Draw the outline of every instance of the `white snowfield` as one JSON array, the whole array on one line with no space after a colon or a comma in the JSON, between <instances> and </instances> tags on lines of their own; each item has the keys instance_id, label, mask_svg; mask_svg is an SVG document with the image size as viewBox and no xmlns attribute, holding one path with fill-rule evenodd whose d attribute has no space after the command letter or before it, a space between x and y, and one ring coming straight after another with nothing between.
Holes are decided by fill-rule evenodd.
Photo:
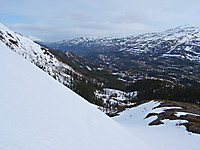
<instances>
[{"instance_id":1,"label":"white snowfield","mask_svg":"<svg viewBox=\"0 0 200 150\"><path fill-rule=\"evenodd\" d=\"M3 150L150 150L149 146L147 146L137 137L131 134L117 123L105 115L85 100L67 88L38 68L8 48L0 41L0 62L1 66L0 85L0 149Z\"/></svg>"},{"instance_id":2,"label":"white snowfield","mask_svg":"<svg viewBox=\"0 0 200 150\"><path fill-rule=\"evenodd\" d=\"M136 136L151 147L154 150L199 150L200 148L200 135L187 132L185 127L183 126L177 126L177 124L188 122L185 120L172 120L166 119L161 121L165 124L162 125L150 126L147 125L158 117L154 116L146 119L144 118L150 113L160 113L167 109L181 109L178 107L167 107L152 109L155 107L159 105L160 103L156 101L150 101L150 102L142 104L136 107L128 109L123 112L118 116L114 117L114 120L118 122L120 124L125 127Z\"/></svg>"}]
</instances>

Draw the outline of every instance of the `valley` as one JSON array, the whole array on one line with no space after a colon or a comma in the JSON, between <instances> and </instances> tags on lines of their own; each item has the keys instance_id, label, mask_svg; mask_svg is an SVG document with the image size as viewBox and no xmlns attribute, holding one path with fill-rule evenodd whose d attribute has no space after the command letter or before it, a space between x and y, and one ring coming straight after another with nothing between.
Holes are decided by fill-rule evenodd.
<instances>
[{"instance_id":1,"label":"valley","mask_svg":"<svg viewBox=\"0 0 200 150\"><path fill-rule=\"evenodd\" d=\"M1 7L0 12L0 141L0 150L200 150L200 22L199 18L200 12L200 1L176 0L163 1L157 0L77 0L60 0L56 1L50 0L21 0L17 1L11 0L0 0Z\"/></svg>"},{"instance_id":2,"label":"valley","mask_svg":"<svg viewBox=\"0 0 200 150\"><path fill-rule=\"evenodd\" d=\"M1 26L0 35L2 43L6 45L10 49L14 51L29 61L37 66L52 77L78 94L86 100L95 105L96 108L99 109L109 116L114 118L119 115L128 110L146 102L147 101L155 100L159 101L166 100L174 100L172 101L163 101L168 105L172 104L180 106L183 102L186 107L191 107L196 104L196 107L199 108L199 92L200 88L199 83L199 63L195 61L191 61L176 57L147 57L148 55L143 55L132 58L132 56L127 55L117 59L114 56L122 53L112 52L109 56L114 58L112 59L104 55L104 51L100 54L98 53L99 60L95 58L95 61L75 52L51 49L43 44L39 45L19 34L15 33L2 25ZM193 108L193 111L177 112L178 113L187 115L182 115L182 119L189 119L189 124L178 124L185 126L189 132L199 133L199 115L195 119L187 114L199 114L199 112L195 112ZM166 114L160 114L150 113L145 117L157 116L159 119L151 123L149 121L149 125L153 125L162 124L162 119L169 119L176 120L176 114L170 112L171 116L166 110ZM113 60L119 63L117 67L113 67ZM126 63L138 62L134 67ZM131 60L125 58L129 58L130 56ZM88 54L90 56L89 51Z\"/></svg>"},{"instance_id":3,"label":"valley","mask_svg":"<svg viewBox=\"0 0 200 150\"><path fill-rule=\"evenodd\" d=\"M199 98L200 68L200 49L199 45L200 37L200 28L197 26L182 26L176 28L156 33L150 33L126 37L114 37L92 38L86 37L50 43L41 43L51 48L60 50L52 50L60 55L65 56L69 51L79 56L78 62L80 59L85 59L92 71L97 72L101 79L99 84L103 88L117 89L123 92L136 92L139 94L135 97L131 97L129 101L137 101L155 99L169 99L178 101L189 102L199 104ZM93 76L96 81L98 77ZM89 76L93 73L89 72Z\"/></svg>"}]
</instances>

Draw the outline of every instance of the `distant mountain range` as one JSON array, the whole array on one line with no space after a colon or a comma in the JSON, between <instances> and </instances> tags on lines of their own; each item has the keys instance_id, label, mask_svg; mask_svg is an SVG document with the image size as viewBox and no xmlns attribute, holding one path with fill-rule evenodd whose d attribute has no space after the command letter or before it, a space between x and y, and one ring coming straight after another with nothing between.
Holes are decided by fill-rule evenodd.
<instances>
[{"instance_id":1,"label":"distant mountain range","mask_svg":"<svg viewBox=\"0 0 200 150\"><path fill-rule=\"evenodd\" d=\"M200 82L200 27L196 26L182 26L173 29L167 30L163 32L151 33L144 34L136 36L120 37L89 38L86 37L73 39L50 43L42 43L49 47L55 49L74 52L80 56L85 58L100 65L108 67L112 73L117 74L122 74L127 77L138 75L146 76L146 75L155 77L164 78L176 81L183 83L187 83L191 84ZM129 81L131 80L129 77Z\"/></svg>"},{"instance_id":2,"label":"distant mountain range","mask_svg":"<svg viewBox=\"0 0 200 150\"><path fill-rule=\"evenodd\" d=\"M117 38L106 38L98 39L82 38L82 40L71 40L71 50L69 51L50 49L50 43L45 43L49 46L44 46L45 42L40 45L25 37L8 29L5 25L0 24L0 41L19 54L46 72L54 78L80 95L90 102L101 107L104 112L111 116L117 112L124 110L127 107L131 107L135 102L139 102L143 100L162 99L168 99L200 104L199 94L200 86L199 87L200 77L200 66L198 61L194 59L187 59L180 57L174 57L161 55L158 51L153 50L145 53L144 50L139 49L133 53L133 49L130 45L133 45L138 42L131 43L131 38L140 43L142 43L141 41L151 41L155 47L157 42L153 41L162 35L168 35L172 30L167 31L163 33L153 33L144 35L140 35L141 39L136 39L136 37L131 37ZM185 36L191 32L192 28L184 27L185 28L189 28L187 32L184 30L180 30L181 34L178 34L178 28L176 34L174 32L174 37L179 35L179 38L183 36L182 32L184 31ZM130 47L122 48L118 47L123 44L122 39L124 39L124 45L127 45L128 40ZM95 46L91 46L92 42ZM63 41L59 43L66 43ZM142 44L137 45L141 47Z\"/></svg>"},{"instance_id":3,"label":"distant mountain range","mask_svg":"<svg viewBox=\"0 0 200 150\"><path fill-rule=\"evenodd\" d=\"M55 49L74 51L83 55L89 52L95 53L93 52L100 53L111 53L113 52L123 54L125 55L138 56L142 55L162 57L177 57L182 59L186 59L191 61L200 62L200 26L182 26L173 29L167 30L163 32L151 33L144 34L136 36L120 37L116 37L94 38L88 38L86 37L73 39L50 43L44 43L48 46Z\"/></svg>"}]
</instances>

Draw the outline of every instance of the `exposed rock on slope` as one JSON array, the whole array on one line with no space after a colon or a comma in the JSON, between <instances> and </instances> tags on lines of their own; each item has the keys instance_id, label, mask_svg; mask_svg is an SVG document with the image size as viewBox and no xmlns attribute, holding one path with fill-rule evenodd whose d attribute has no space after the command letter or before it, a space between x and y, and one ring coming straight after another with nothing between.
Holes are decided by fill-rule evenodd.
<instances>
[{"instance_id":1,"label":"exposed rock on slope","mask_svg":"<svg viewBox=\"0 0 200 150\"><path fill-rule=\"evenodd\" d=\"M0 40L11 49L28 60L36 65L59 81L65 85L69 87L73 85L73 78L68 74L79 74L75 71L69 66L61 62L45 48L37 44L31 40L19 34L12 31L6 27L4 25L0 24Z\"/></svg>"},{"instance_id":2,"label":"exposed rock on slope","mask_svg":"<svg viewBox=\"0 0 200 150\"><path fill-rule=\"evenodd\" d=\"M152 116L157 116L157 119L156 119L149 123L149 125L155 125L164 124L164 120L175 120L173 121L180 120L185 120L185 122L177 122L177 126L184 125L187 129L187 131L200 134L200 106L195 104L191 104L187 103L170 101L166 100L167 101L159 101L162 103L156 107L153 108L154 110L152 110L156 112L152 112L147 115L146 118L148 118ZM155 110L158 109L159 109L162 111L157 113Z\"/></svg>"}]
</instances>

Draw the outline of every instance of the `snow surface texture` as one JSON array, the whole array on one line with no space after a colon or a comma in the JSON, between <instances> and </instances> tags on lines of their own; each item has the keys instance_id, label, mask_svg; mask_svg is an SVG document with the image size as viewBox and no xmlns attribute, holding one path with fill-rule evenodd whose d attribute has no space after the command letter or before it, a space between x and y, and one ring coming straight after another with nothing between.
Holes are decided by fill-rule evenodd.
<instances>
[{"instance_id":1,"label":"snow surface texture","mask_svg":"<svg viewBox=\"0 0 200 150\"><path fill-rule=\"evenodd\" d=\"M0 43L0 62L1 66L0 91L0 149L3 150L116 150L129 149L146 150L150 149L136 137L129 133L117 123L105 115L85 100L57 81L53 79L41 70L12 51L1 42Z\"/></svg>"},{"instance_id":2,"label":"snow surface texture","mask_svg":"<svg viewBox=\"0 0 200 150\"><path fill-rule=\"evenodd\" d=\"M149 117L151 118L144 119L148 114L153 112L157 113L161 113L164 110L168 109L172 109L175 107L169 108L171 107L167 107L152 109L155 107L159 105L160 103L156 101L151 101L146 103L145 103L133 108L127 110L123 112L118 116L114 117L114 120L128 129L128 130L148 144L155 150L189 150L187 149L195 150L199 150L200 148L200 135L195 134L187 132L184 126L177 126L177 124L183 123L187 121L185 120L169 120L167 119L161 121L165 124L162 125L150 126L147 125L151 122L156 119L158 118L155 116Z\"/></svg>"}]
</instances>

